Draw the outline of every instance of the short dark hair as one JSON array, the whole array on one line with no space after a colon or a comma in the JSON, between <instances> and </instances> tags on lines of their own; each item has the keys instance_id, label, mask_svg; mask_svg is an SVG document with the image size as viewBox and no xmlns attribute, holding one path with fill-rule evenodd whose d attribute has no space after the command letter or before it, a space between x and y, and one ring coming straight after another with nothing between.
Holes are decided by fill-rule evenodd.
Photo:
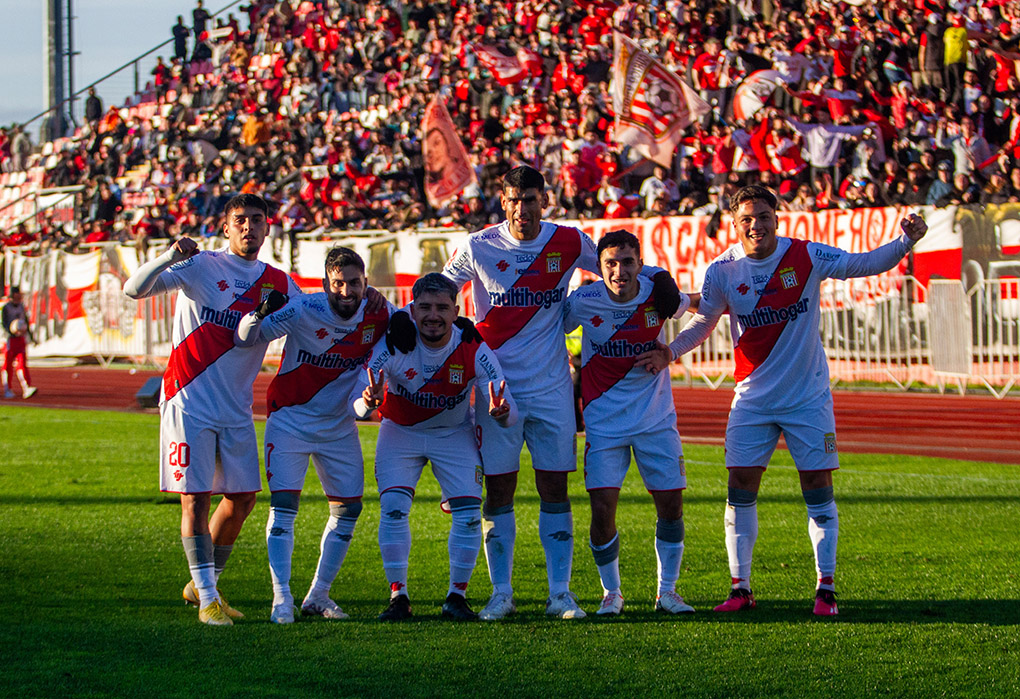
<instances>
[{"instance_id":1,"label":"short dark hair","mask_svg":"<svg viewBox=\"0 0 1020 699\"><path fill-rule=\"evenodd\" d=\"M526 165L522 165L512 169L504 175L502 182L502 190L512 187L522 191L528 189L534 188L544 192L546 182L543 175L536 169Z\"/></svg>"},{"instance_id":2,"label":"short dark hair","mask_svg":"<svg viewBox=\"0 0 1020 699\"><path fill-rule=\"evenodd\" d=\"M327 274L330 270L338 271L342 268L348 266L355 266L360 272L365 273L365 265L363 260L360 255L350 248L337 245L329 250L325 259L324 269Z\"/></svg>"},{"instance_id":3,"label":"short dark hair","mask_svg":"<svg viewBox=\"0 0 1020 699\"><path fill-rule=\"evenodd\" d=\"M448 278L438 272L434 272L425 275L419 278L412 287L412 297L415 301L423 294L427 293L448 294L453 301L456 302L458 293L458 288L456 284Z\"/></svg>"},{"instance_id":4,"label":"short dark hair","mask_svg":"<svg viewBox=\"0 0 1020 699\"><path fill-rule=\"evenodd\" d=\"M13 284L10 288L9 292L11 295L19 293L21 293L20 286L14 285Z\"/></svg>"},{"instance_id":5,"label":"short dark hair","mask_svg":"<svg viewBox=\"0 0 1020 699\"><path fill-rule=\"evenodd\" d=\"M740 206L746 202L761 201L765 202L774 212L777 208L778 202L776 195L768 188L761 185L748 185L737 191L730 199L729 209L731 214L735 214Z\"/></svg>"},{"instance_id":6,"label":"short dark hair","mask_svg":"<svg viewBox=\"0 0 1020 699\"><path fill-rule=\"evenodd\" d=\"M224 216L229 215L233 210L247 208L254 208L260 210L268 217L268 205L262 197L251 193L242 193L235 196L228 201L224 209Z\"/></svg>"},{"instance_id":7,"label":"short dark hair","mask_svg":"<svg viewBox=\"0 0 1020 699\"><path fill-rule=\"evenodd\" d=\"M597 257L599 261L604 250L610 248L630 246L640 255L641 249L640 242L636 236L630 232L622 229L617 229L606 232L599 240L597 246Z\"/></svg>"}]
</instances>

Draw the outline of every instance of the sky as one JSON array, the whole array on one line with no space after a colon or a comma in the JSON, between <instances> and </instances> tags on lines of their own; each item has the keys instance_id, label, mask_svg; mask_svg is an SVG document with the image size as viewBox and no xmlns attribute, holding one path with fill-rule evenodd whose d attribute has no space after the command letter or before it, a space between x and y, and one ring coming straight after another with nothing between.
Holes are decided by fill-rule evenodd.
<instances>
[{"instance_id":1,"label":"sky","mask_svg":"<svg viewBox=\"0 0 1020 699\"><path fill-rule=\"evenodd\" d=\"M79 52L74 65L74 86L79 89L169 38L170 30L178 15L183 15L187 26L191 26L191 11L195 6L195 0L71 0L74 16L74 49ZM0 126L28 119L46 109L44 82L47 58L44 53L44 23L46 0L0 0L0 83ZM132 91L134 83L133 72L129 69L97 86L97 92L106 106L122 103L124 97ZM157 54L152 54L142 66L140 78L143 85L148 78ZM205 8L213 13L229 4L231 0L205 0ZM169 58L174 47L168 45L158 52ZM230 11L237 16L242 16L234 7Z\"/></svg>"}]
</instances>

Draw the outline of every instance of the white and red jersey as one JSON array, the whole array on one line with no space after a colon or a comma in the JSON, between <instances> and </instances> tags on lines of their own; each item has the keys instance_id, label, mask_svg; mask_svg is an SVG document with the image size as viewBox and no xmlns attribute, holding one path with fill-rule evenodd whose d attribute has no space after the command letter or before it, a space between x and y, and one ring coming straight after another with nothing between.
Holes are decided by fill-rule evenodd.
<instances>
[{"instance_id":1,"label":"white and red jersey","mask_svg":"<svg viewBox=\"0 0 1020 699\"><path fill-rule=\"evenodd\" d=\"M356 430L352 404L361 394L365 381L365 369L374 347L384 336L390 315L396 309L391 305L371 314L365 311L366 302L348 319L343 319L331 308L326 293L300 295L262 321L258 338L265 342L287 335L279 370L269 386L266 397L268 421L276 427L304 440L314 442L332 441Z\"/></svg>"},{"instance_id":2,"label":"white and red jersey","mask_svg":"<svg viewBox=\"0 0 1020 699\"><path fill-rule=\"evenodd\" d=\"M454 327L449 341L443 348L431 349L419 339L411 352L390 354L384 342L377 345L369 361L369 368L374 372L384 371L386 393L379 411L383 419L404 427L431 428L474 429L474 414L469 400L472 387L477 386L479 396L488 401L488 385L493 382L497 391L504 374L496 355L485 343L462 343L460 329ZM511 407L511 422L516 420L516 408L508 386L503 397Z\"/></svg>"},{"instance_id":3,"label":"white and red jersey","mask_svg":"<svg viewBox=\"0 0 1020 699\"><path fill-rule=\"evenodd\" d=\"M161 403L173 402L185 413L216 426L242 426L252 420L253 383L264 359L267 343L259 342L249 348L234 347L234 332L240 319L255 308L273 289L292 296L301 293L297 285L286 273L262 262L246 260L225 250L202 252L175 264L161 273L157 279L165 291L179 289L173 323L172 349L161 387Z\"/></svg>"},{"instance_id":4,"label":"white and red jersey","mask_svg":"<svg viewBox=\"0 0 1020 699\"><path fill-rule=\"evenodd\" d=\"M460 286L470 281L475 311L475 322L487 345L494 350L518 398L547 391L549 385L569 381L569 373L562 322L562 308L573 272L578 267L593 272L598 270L596 248L590 237L575 228L542 222L540 232L534 240L518 240L511 235L505 221L470 235L446 264L443 273Z\"/></svg>"},{"instance_id":5,"label":"white and red jersey","mask_svg":"<svg viewBox=\"0 0 1020 699\"><path fill-rule=\"evenodd\" d=\"M819 296L821 282L827 278L844 279L871 275L892 269L913 245L904 235L870 252L856 254L815 242L779 237L776 250L767 259L747 258L739 242L713 261L706 272L698 313L670 345L675 357L694 348L705 340L723 313L729 313L734 348L736 385L733 406L761 412L788 411L815 400L830 391L828 367L819 332L821 318Z\"/></svg>"},{"instance_id":6,"label":"white and red jersey","mask_svg":"<svg viewBox=\"0 0 1020 699\"><path fill-rule=\"evenodd\" d=\"M669 372L664 371L653 374L635 364L638 355L655 348L658 342L665 342L664 321L655 308L652 295L653 281L640 277L638 294L631 301L620 303L610 298L604 282L599 281L571 292L564 309L564 331L570 332L580 325L582 329L581 393L586 432L603 437L621 437L660 429L665 424L676 424L676 414L671 390ZM690 305L690 298L683 294L683 301L677 315L682 315Z\"/></svg>"}]
</instances>

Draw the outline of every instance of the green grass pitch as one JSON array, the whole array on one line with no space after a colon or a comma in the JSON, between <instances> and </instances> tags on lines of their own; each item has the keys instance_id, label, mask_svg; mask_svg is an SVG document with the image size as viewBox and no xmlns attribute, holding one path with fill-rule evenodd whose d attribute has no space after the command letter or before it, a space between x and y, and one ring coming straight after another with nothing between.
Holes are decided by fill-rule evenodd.
<instances>
[{"instance_id":1,"label":"green grass pitch","mask_svg":"<svg viewBox=\"0 0 1020 699\"><path fill-rule=\"evenodd\" d=\"M686 445L689 487L685 494L686 548L679 590L698 612L680 620L655 615L654 506L632 471L621 496L619 520L625 613L617 620L549 621L542 612L546 593L543 555L537 538L538 503L528 466L522 471L515 576L519 614L506 623L459 625L439 620L439 608L446 590L448 517L439 510L438 486L429 472L423 477L411 517L413 540L409 587L416 620L391 626L375 621L388 595L377 544L378 502L372 475L375 428L362 427L367 474L365 508L332 595L352 617L349 621L303 620L286 628L269 624L271 590L263 536L269 493L262 493L219 586L247 617L232 628L206 628L179 598L188 573L178 533L180 512L177 499L157 492L158 417L148 415L1 407L0 412L0 580L4 581L0 641L5 697L178 697L675 696L693 697L1020 696L1020 471L1014 466L893 456L845 455L835 483L841 521L837 578L841 616L816 620L810 613L815 578L804 507L788 453L777 452L759 498L760 527L753 582L759 605L753 612L730 616L710 612L726 595L728 578L722 528L725 476L721 448ZM302 596L312 576L327 508L314 474L309 476L297 525L293 590ZM589 510L580 473L570 477L576 532L573 588L590 613L602 594L587 542ZM478 610L490 593L482 554L468 596Z\"/></svg>"}]
</instances>

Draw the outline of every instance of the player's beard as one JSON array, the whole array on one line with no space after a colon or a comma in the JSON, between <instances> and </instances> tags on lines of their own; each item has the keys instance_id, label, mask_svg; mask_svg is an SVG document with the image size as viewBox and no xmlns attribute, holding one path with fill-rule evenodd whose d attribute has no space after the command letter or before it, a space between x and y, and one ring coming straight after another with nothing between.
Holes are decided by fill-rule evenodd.
<instances>
[{"instance_id":1,"label":"player's beard","mask_svg":"<svg viewBox=\"0 0 1020 699\"><path fill-rule=\"evenodd\" d=\"M350 319L357 311L361 302L361 298L357 299L352 302L348 301L346 302L342 300L337 296L330 295L329 300L330 305L337 314L344 320Z\"/></svg>"}]
</instances>

